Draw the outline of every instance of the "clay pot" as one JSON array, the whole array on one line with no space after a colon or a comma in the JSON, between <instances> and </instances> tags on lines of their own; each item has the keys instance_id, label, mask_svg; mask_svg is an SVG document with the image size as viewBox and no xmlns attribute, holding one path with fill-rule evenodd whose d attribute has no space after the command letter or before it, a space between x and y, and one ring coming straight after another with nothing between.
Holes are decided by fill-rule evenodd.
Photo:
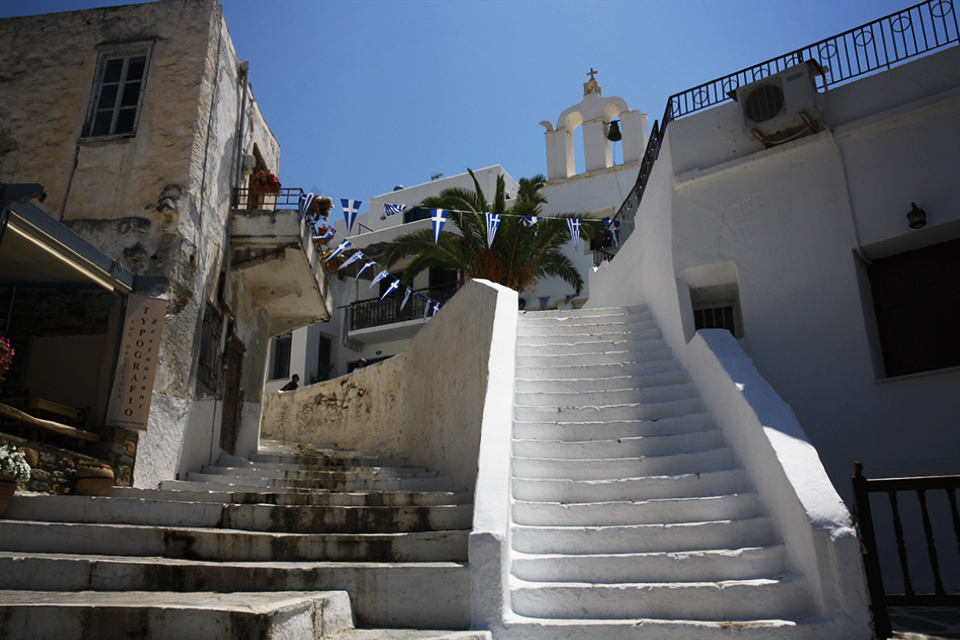
<instances>
[{"instance_id":1,"label":"clay pot","mask_svg":"<svg viewBox=\"0 0 960 640\"><path fill-rule=\"evenodd\" d=\"M114 482L114 473L112 469L105 469L94 467L90 467L82 464L77 468L76 479L76 494L90 496L107 496Z\"/></svg>"}]
</instances>

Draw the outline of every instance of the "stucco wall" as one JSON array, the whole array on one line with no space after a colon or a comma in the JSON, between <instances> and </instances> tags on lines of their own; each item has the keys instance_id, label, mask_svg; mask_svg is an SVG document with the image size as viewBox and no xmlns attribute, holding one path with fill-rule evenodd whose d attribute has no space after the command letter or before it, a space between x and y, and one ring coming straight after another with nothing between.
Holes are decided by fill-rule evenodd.
<instances>
[{"instance_id":1,"label":"stucco wall","mask_svg":"<svg viewBox=\"0 0 960 640\"><path fill-rule=\"evenodd\" d=\"M472 489L476 476L481 423L490 368L489 357L498 297L512 295L513 305L500 305L516 314L515 291L476 279L467 284L409 343L406 352L386 361L356 371L348 375L291 392L268 394L264 400L262 436L291 442L322 443L399 457L449 476L458 484Z\"/></svg>"}]
</instances>

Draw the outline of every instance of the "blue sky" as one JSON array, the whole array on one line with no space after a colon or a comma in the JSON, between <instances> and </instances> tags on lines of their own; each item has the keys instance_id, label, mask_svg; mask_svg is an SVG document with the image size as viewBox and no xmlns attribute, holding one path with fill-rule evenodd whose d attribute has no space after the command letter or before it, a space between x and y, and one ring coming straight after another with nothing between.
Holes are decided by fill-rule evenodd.
<instances>
[{"instance_id":1,"label":"blue sky","mask_svg":"<svg viewBox=\"0 0 960 640\"><path fill-rule=\"evenodd\" d=\"M579 102L589 69L595 68L605 96L620 96L632 107L659 118L670 95L849 29L909 6L901 0L646 0L622 1L394 0L221 0L239 58L250 61L252 88L282 149L279 176L285 186L321 191L332 198L370 199L400 184L410 186L428 181L433 174L452 175L499 163L516 179L546 172L543 120L555 122L563 110ZM82 9L118 3L89 0L0 0L0 17Z\"/></svg>"}]
</instances>

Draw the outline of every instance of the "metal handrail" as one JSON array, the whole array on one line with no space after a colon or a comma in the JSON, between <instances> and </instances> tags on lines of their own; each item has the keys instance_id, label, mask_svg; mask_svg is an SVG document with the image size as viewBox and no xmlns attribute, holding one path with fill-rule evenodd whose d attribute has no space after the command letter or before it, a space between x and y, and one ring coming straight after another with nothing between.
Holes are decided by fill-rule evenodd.
<instances>
[{"instance_id":1,"label":"metal handrail","mask_svg":"<svg viewBox=\"0 0 960 640\"><path fill-rule=\"evenodd\" d=\"M265 193L246 187L234 188L232 206L237 209L273 209L281 205L291 206L297 209L301 195L305 192L300 188L282 188L276 193Z\"/></svg>"},{"instance_id":2,"label":"metal handrail","mask_svg":"<svg viewBox=\"0 0 960 640\"><path fill-rule=\"evenodd\" d=\"M421 289L413 291L416 295L412 295L402 310L400 308L403 298L403 290L397 292L383 300L378 299L355 302L351 304L350 323L350 331L413 320L420 320L431 311L426 308L428 301L444 303L455 295L459 286L455 283Z\"/></svg>"},{"instance_id":3,"label":"metal handrail","mask_svg":"<svg viewBox=\"0 0 960 640\"><path fill-rule=\"evenodd\" d=\"M960 38L957 13L953 0L928 0L831 37L673 95L668 99L663 118L653 125L636 183L613 218L621 223L620 245L624 243L634 229L636 216L649 177L658 156L667 125L672 121L732 99L737 88L806 61L811 61L817 70L816 85L819 91L848 82L861 76L868 75L957 42ZM612 260L618 251L616 246L603 253L602 260Z\"/></svg>"}]
</instances>

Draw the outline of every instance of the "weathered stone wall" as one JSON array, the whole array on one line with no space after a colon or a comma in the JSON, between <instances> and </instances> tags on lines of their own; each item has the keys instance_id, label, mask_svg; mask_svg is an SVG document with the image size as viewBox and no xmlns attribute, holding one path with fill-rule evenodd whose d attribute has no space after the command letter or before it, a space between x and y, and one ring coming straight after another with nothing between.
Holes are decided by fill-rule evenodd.
<instances>
[{"instance_id":1,"label":"weathered stone wall","mask_svg":"<svg viewBox=\"0 0 960 640\"><path fill-rule=\"evenodd\" d=\"M294 392L268 394L264 399L262 435L267 438L306 443L330 443L342 447L396 456L452 477L458 484L472 489L476 479L479 442L488 378L490 348L498 295L513 295L512 312L516 312L516 293L484 281L470 281L411 341L405 353L339 378L305 387Z\"/></svg>"}]
</instances>

